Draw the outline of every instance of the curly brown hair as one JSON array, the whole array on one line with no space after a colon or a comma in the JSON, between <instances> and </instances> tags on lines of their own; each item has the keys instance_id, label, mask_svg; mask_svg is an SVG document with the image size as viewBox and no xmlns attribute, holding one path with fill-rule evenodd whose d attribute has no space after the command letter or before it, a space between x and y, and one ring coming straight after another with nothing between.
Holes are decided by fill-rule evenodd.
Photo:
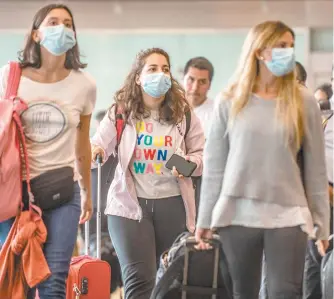
<instances>
[{"instance_id":1,"label":"curly brown hair","mask_svg":"<svg viewBox=\"0 0 334 299\"><path fill-rule=\"evenodd\" d=\"M122 88L115 93L114 100L116 105L121 105L126 122L132 113L133 118L140 120L150 116L150 111L144 105L141 87L136 82L136 76L141 74L142 71L148 57L153 54L158 54L162 55L166 58L169 68L170 66L170 59L168 54L163 50L159 48L152 48L145 50L138 53L134 62L131 70L126 79ZM191 108L185 98L185 93L181 85L171 76L172 85L165 96L165 98L160 107L159 116L160 121L165 121L172 124L176 124L182 121L185 114ZM109 116L113 106L109 110Z\"/></svg>"}]
</instances>

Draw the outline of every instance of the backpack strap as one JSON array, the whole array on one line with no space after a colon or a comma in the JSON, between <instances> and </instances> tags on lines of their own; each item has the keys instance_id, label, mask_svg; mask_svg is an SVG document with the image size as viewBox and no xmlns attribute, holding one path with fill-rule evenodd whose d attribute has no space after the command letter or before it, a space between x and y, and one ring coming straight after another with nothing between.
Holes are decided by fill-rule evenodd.
<instances>
[{"instance_id":1,"label":"backpack strap","mask_svg":"<svg viewBox=\"0 0 334 299\"><path fill-rule=\"evenodd\" d=\"M33 196L31 191L30 180L30 168L29 164L26 144L24 132L20 116L18 111L26 110L27 106L21 99L17 98L17 94L20 82L21 76L21 68L19 62L9 62L9 75L8 75L6 91L5 95L5 99L15 100L14 107L13 115L13 119L16 125L18 132L19 140L23 154L24 163L26 172L26 178L27 186L30 202L33 202Z\"/></svg>"},{"instance_id":2,"label":"backpack strap","mask_svg":"<svg viewBox=\"0 0 334 299\"><path fill-rule=\"evenodd\" d=\"M124 131L125 124L124 119L124 111L122 105L118 104L120 105L115 104L115 121L117 136L116 152L117 154L118 150L118 147L120 143L123 131Z\"/></svg>"},{"instance_id":3,"label":"backpack strap","mask_svg":"<svg viewBox=\"0 0 334 299\"><path fill-rule=\"evenodd\" d=\"M21 149L23 153L23 160L25 168L26 173L26 177L27 189L29 197L29 201L30 203L34 202L33 194L32 194L30 182L30 166L28 158L27 150L24 132L22 124L21 119L16 110L13 114L13 118L16 124L18 132L20 143L22 147Z\"/></svg>"},{"instance_id":4,"label":"backpack strap","mask_svg":"<svg viewBox=\"0 0 334 299\"><path fill-rule=\"evenodd\" d=\"M163 298L167 297L166 295L172 290L181 288L181 284L180 281L182 280L184 264L184 256L182 255L178 255L173 261L170 265L167 270L158 282L154 288L152 292L151 298L163 299Z\"/></svg>"},{"instance_id":5,"label":"backpack strap","mask_svg":"<svg viewBox=\"0 0 334 299\"><path fill-rule=\"evenodd\" d=\"M18 62L9 62L9 68L10 66L9 73L7 83L6 91L5 95L5 99L12 99L17 96L17 93L20 81L21 75L21 68Z\"/></svg>"},{"instance_id":6,"label":"backpack strap","mask_svg":"<svg viewBox=\"0 0 334 299\"><path fill-rule=\"evenodd\" d=\"M191 121L191 111L189 108L189 110L185 112L186 122L186 129L184 137L184 139L186 138L188 133L190 129Z\"/></svg>"}]
</instances>

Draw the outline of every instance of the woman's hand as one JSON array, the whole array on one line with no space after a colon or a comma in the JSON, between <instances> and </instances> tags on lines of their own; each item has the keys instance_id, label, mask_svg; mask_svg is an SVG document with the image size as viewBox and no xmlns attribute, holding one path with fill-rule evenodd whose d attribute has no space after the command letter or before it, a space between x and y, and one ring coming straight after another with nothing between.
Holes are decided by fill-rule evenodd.
<instances>
[{"instance_id":1,"label":"woman's hand","mask_svg":"<svg viewBox=\"0 0 334 299\"><path fill-rule=\"evenodd\" d=\"M327 250L329 246L329 241L327 240L319 240L315 243L317 247L319 253L322 257L325 256Z\"/></svg>"},{"instance_id":2,"label":"woman's hand","mask_svg":"<svg viewBox=\"0 0 334 299\"><path fill-rule=\"evenodd\" d=\"M104 152L102 148L98 146L94 145L92 145L92 162L96 163L97 157L99 154L101 157L103 162L104 160Z\"/></svg>"},{"instance_id":3,"label":"woman's hand","mask_svg":"<svg viewBox=\"0 0 334 299\"><path fill-rule=\"evenodd\" d=\"M87 221L89 221L92 216L93 210L92 206L92 201L91 197L87 194L86 190L82 190L84 189L80 190L81 200L81 213L80 217L79 224L83 224Z\"/></svg>"},{"instance_id":4,"label":"woman's hand","mask_svg":"<svg viewBox=\"0 0 334 299\"><path fill-rule=\"evenodd\" d=\"M179 178L183 178L184 176L178 172L175 166L174 166L171 172L172 174L173 175ZM190 157L188 156L184 156L184 158L186 161L190 161Z\"/></svg>"},{"instance_id":5,"label":"woman's hand","mask_svg":"<svg viewBox=\"0 0 334 299\"><path fill-rule=\"evenodd\" d=\"M213 233L210 229L198 228L197 227L195 234L195 238L197 243L198 243L195 247L195 249L200 250L207 250L212 248L212 247L208 242L207 244L206 240L211 240L213 237Z\"/></svg>"},{"instance_id":6,"label":"woman's hand","mask_svg":"<svg viewBox=\"0 0 334 299\"><path fill-rule=\"evenodd\" d=\"M180 178L181 178L185 177L177 171L175 166L173 166L173 168L171 172L173 176Z\"/></svg>"}]
</instances>

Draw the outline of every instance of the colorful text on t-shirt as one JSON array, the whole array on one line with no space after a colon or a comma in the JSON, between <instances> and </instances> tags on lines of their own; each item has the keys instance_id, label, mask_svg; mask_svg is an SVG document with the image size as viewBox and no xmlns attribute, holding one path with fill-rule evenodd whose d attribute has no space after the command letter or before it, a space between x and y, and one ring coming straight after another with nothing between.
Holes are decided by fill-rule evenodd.
<instances>
[{"instance_id":1,"label":"colorful text on t-shirt","mask_svg":"<svg viewBox=\"0 0 334 299\"><path fill-rule=\"evenodd\" d=\"M137 139L136 146L133 157L133 171L137 174L156 174L160 175L164 173L163 172L164 165L167 160L172 152L173 142L172 137L167 135L154 135L154 124L151 122L138 121L136 125L137 135Z\"/></svg>"}]
</instances>

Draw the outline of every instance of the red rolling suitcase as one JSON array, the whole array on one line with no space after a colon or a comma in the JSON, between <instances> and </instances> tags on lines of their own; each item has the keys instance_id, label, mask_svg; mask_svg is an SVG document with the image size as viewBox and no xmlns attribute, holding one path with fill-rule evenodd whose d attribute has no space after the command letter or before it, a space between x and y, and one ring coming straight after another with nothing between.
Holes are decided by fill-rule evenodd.
<instances>
[{"instance_id":1,"label":"red rolling suitcase","mask_svg":"<svg viewBox=\"0 0 334 299\"><path fill-rule=\"evenodd\" d=\"M99 156L97 160L98 164L98 183L97 206L97 248L97 254L96 258L89 256L89 222L86 222L85 227L85 255L72 258L67 283L67 290L66 299L110 299L111 270L110 265L106 262L101 260L101 184L101 172L102 160Z\"/></svg>"}]
</instances>

